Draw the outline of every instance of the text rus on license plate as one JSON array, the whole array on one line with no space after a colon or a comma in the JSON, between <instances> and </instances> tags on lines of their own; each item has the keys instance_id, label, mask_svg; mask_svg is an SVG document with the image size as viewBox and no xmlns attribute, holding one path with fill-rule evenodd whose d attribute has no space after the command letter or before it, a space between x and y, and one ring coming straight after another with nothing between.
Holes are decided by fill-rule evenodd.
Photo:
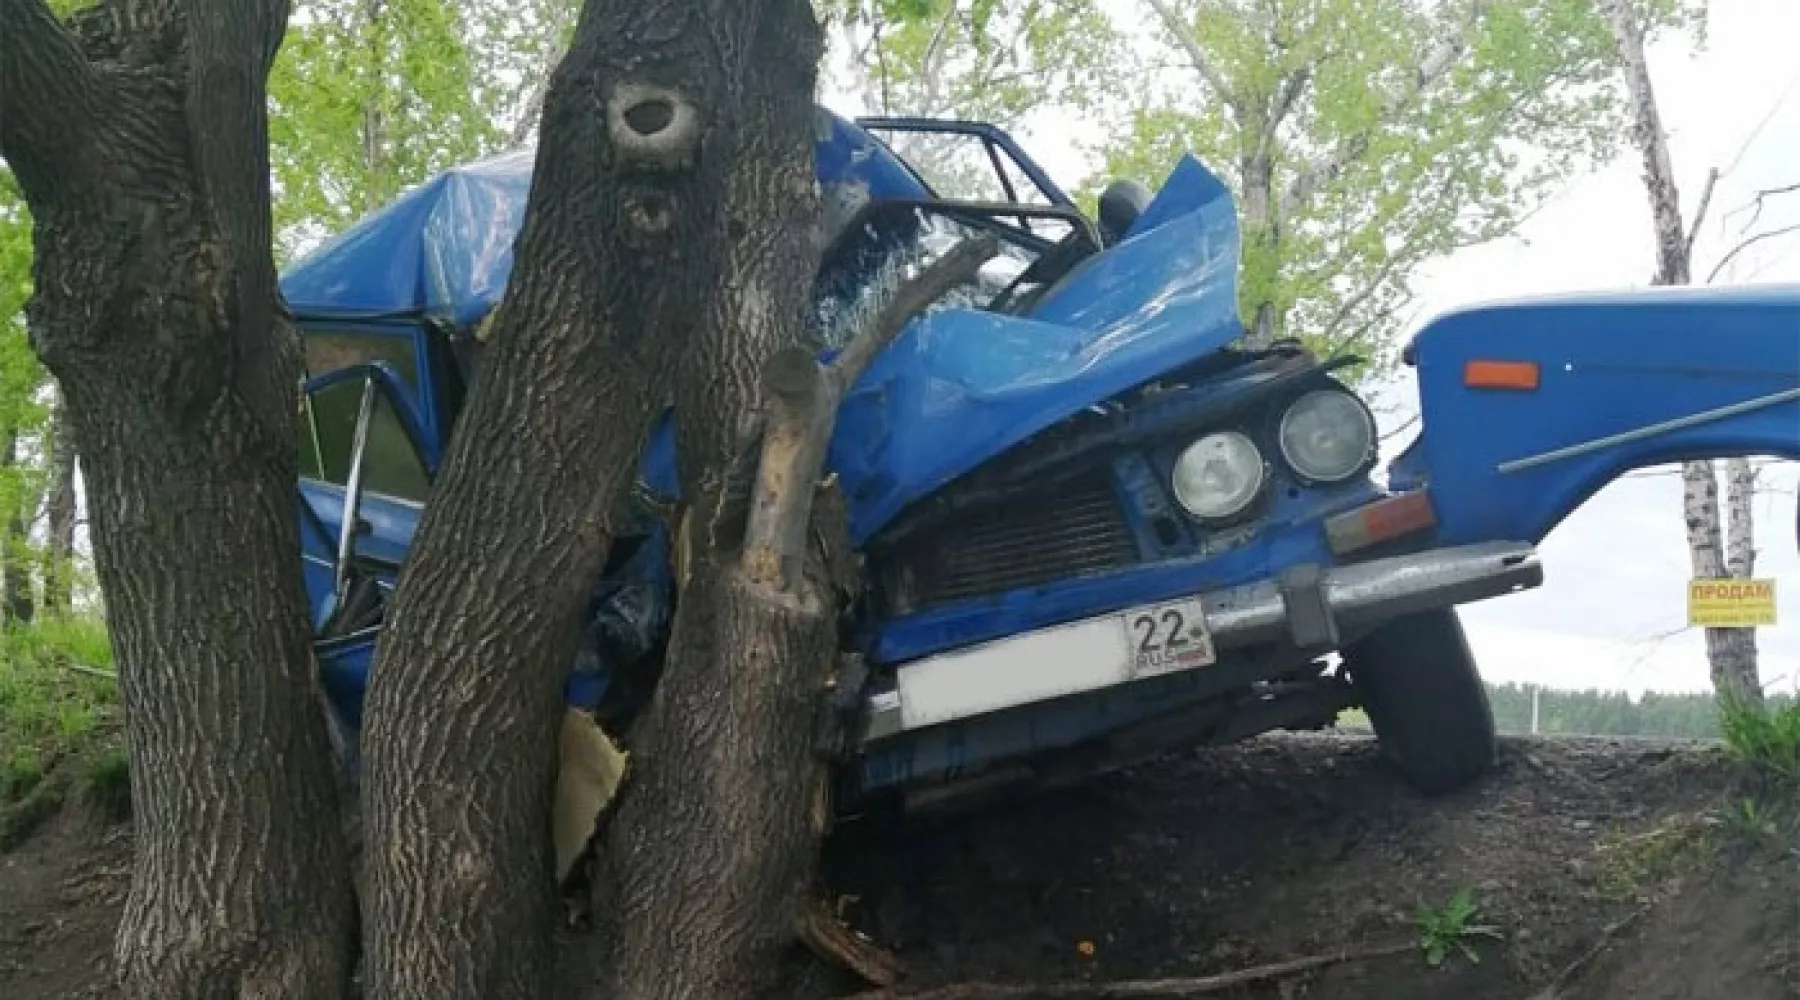
<instances>
[{"instance_id":1,"label":"text rus on license plate","mask_svg":"<svg viewBox=\"0 0 1800 1000\"><path fill-rule=\"evenodd\" d=\"M1210 665L1216 661L1214 644L1206 625L1204 606L1200 599L1189 599L1143 607L1127 612L1122 616L1127 628L1132 677L1142 678Z\"/></svg>"}]
</instances>

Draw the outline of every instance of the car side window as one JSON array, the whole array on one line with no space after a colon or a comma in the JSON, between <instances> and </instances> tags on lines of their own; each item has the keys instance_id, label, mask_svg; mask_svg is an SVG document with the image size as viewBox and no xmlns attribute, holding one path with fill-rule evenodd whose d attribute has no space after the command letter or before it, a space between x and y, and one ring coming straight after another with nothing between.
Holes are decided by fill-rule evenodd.
<instances>
[{"instance_id":1,"label":"car side window","mask_svg":"<svg viewBox=\"0 0 1800 1000\"><path fill-rule=\"evenodd\" d=\"M350 474L357 417L364 384L362 379L349 379L313 393L303 402L300 475L345 487ZM424 502L431 485L425 464L386 392L377 391L366 447L362 485L369 492L407 501ZM411 338L387 335L307 333L305 340L309 375L314 376L352 365L382 360L401 373L409 388L417 388L417 368Z\"/></svg>"}]
</instances>

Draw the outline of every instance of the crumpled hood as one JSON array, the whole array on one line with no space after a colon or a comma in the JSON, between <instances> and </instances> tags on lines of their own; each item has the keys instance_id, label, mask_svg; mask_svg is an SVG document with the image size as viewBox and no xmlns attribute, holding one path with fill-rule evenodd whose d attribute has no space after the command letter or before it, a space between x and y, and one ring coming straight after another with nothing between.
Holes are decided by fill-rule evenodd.
<instances>
[{"instance_id":1,"label":"crumpled hood","mask_svg":"<svg viewBox=\"0 0 1800 1000\"><path fill-rule=\"evenodd\" d=\"M1192 156L1184 156L1125 239L1070 274L1024 318L964 308L943 308L916 319L862 375L842 404L826 462L846 493L853 542L863 544L907 506L1024 440L1087 407L1221 349L1243 332L1236 308L1239 235L1234 199L1221 181ZM647 445L641 476L652 492L670 500L679 495L671 419L665 413Z\"/></svg>"},{"instance_id":2,"label":"crumpled hood","mask_svg":"<svg viewBox=\"0 0 1800 1000\"><path fill-rule=\"evenodd\" d=\"M1234 201L1222 182L1192 157L1183 158L1126 239L1070 275L1025 318L959 308L937 310L915 321L862 375L841 408L827 460L847 492L853 538L860 544L910 504L1002 452L1078 411L1220 349L1242 333L1236 304L1239 237Z\"/></svg>"}]
</instances>

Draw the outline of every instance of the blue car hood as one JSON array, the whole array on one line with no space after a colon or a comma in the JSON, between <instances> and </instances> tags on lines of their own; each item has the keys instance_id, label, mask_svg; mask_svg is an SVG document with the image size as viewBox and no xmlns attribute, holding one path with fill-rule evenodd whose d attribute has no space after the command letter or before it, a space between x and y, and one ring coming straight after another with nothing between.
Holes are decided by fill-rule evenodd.
<instances>
[{"instance_id":1,"label":"blue car hood","mask_svg":"<svg viewBox=\"0 0 1800 1000\"><path fill-rule=\"evenodd\" d=\"M1236 304L1239 237L1234 203L1223 184L1190 156L1183 159L1126 239L1072 273L1024 318L953 307L919 318L871 366L844 400L828 457L850 500L852 535L861 542L910 504L1001 452L1079 411L1221 348L1242 333Z\"/></svg>"},{"instance_id":2,"label":"blue car hood","mask_svg":"<svg viewBox=\"0 0 1800 1000\"><path fill-rule=\"evenodd\" d=\"M1234 200L1222 182L1190 155L1183 158L1124 240L1088 261L1065 279L1026 316L1009 316L963 308L942 308L916 319L855 383L842 406L827 458L847 496L853 541L861 544L914 502L1042 430L1082 410L1222 348L1243 332L1237 311L1239 236ZM678 494L671 422L666 416L649 441L643 473L652 492L671 498Z\"/></svg>"}]
</instances>

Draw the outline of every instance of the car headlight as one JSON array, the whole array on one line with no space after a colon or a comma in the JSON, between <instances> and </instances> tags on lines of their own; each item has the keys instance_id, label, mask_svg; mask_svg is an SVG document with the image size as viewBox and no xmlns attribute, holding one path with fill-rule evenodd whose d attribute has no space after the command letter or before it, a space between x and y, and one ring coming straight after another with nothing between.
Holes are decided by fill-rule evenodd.
<instances>
[{"instance_id":1,"label":"car headlight","mask_svg":"<svg viewBox=\"0 0 1800 1000\"><path fill-rule=\"evenodd\" d=\"M1172 484L1177 499L1190 514L1202 520L1218 520L1239 514L1254 501L1262 489L1266 475L1263 457L1253 442L1244 433L1225 431L1206 435L1186 448L1177 458L1172 471Z\"/></svg>"},{"instance_id":2,"label":"car headlight","mask_svg":"<svg viewBox=\"0 0 1800 1000\"><path fill-rule=\"evenodd\" d=\"M1370 411L1359 399L1349 393L1333 389L1321 389L1304 394L1287 408L1280 422L1278 439L1283 459L1296 473L1310 481L1329 483L1345 480L1362 470L1374 455L1376 448L1376 426Z\"/></svg>"}]
</instances>

